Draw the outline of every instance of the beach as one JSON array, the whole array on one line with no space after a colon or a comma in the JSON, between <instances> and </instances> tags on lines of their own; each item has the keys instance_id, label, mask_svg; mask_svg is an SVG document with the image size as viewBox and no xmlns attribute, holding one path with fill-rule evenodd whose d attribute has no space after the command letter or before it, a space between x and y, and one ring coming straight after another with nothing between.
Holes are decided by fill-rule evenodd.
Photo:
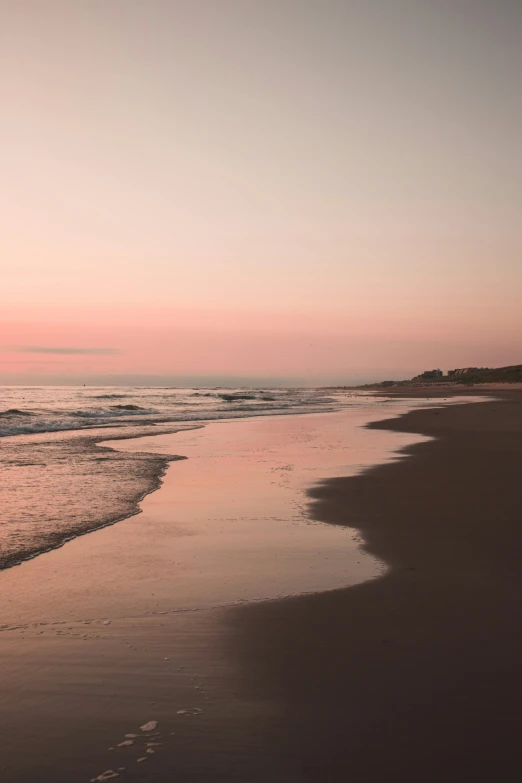
<instances>
[{"instance_id":1,"label":"beach","mask_svg":"<svg viewBox=\"0 0 522 783\"><path fill-rule=\"evenodd\" d=\"M0 783L517 783L522 780L522 628L522 358L521 167L522 0L370 0L2 0L3 132L0 351Z\"/></svg>"},{"instance_id":2,"label":"beach","mask_svg":"<svg viewBox=\"0 0 522 783\"><path fill-rule=\"evenodd\" d=\"M189 458L170 465L160 489L142 500L142 514L68 542L63 547L0 573L4 603L0 651L3 680L0 730L8 748L0 765L8 781L110 780L109 770L120 780L191 781L416 781L517 779L520 769L516 736L520 725L522 635L518 627L522 408L519 393L497 392L498 400L433 407L433 400L413 409L406 399L387 419L386 404L347 426L347 412L216 422L201 429L109 444L112 448L173 453Z\"/></svg>"},{"instance_id":3,"label":"beach","mask_svg":"<svg viewBox=\"0 0 522 783\"><path fill-rule=\"evenodd\" d=\"M412 412L401 418L377 424L378 428L422 433L436 439L408 449L408 460L378 467L359 477L329 481L312 494L315 516L341 525L348 511L365 538L365 548L393 566L384 578L342 591L238 611L233 621L241 657L253 693L269 692L283 702L289 717L284 735L280 725L273 736L273 753L294 758L296 780L414 781L513 780L520 777L521 677L522 635L518 621L521 583L520 471L522 455L522 410L520 397L514 392L497 401L460 407Z\"/></svg>"}]
</instances>

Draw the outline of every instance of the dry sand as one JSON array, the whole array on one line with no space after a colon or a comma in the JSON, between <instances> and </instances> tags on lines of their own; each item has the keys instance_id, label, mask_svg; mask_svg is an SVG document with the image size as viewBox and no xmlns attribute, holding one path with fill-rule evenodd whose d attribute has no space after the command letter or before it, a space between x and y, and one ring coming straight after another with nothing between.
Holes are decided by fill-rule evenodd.
<instances>
[{"instance_id":1,"label":"dry sand","mask_svg":"<svg viewBox=\"0 0 522 783\"><path fill-rule=\"evenodd\" d=\"M367 551L392 566L384 577L345 589L280 600L165 615L116 611L113 620L82 614L64 624L24 627L1 634L0 661L3 678L0 730L5 740L0 772L6 781L87 781L111 768L119 774L118 781L181 781L185 783L306 783L310 781L518 781L522 769L518 749L522 696L522 633L519 628L521 515L522 403L515 392L500 401L415 412L373 426L372 434L383 436L386 431L421 434L437 438L404 448L407 459L389 462L357 476L330 478L312 490L311 512L316 519L336 525L355 525L364 535ZM112 541L110 553L121 576L135 546L146 545L147 535L138 537L139 516L20 566L18 578L38 571L42 591L54 593L68 558L67 579L83 608L89 606L88 582L78 570L79 591L75 586L71 551L90 562L94 606L103 590L90 541ZM158 720L160 737L145 737L139 726ZM130 603L140 590L121 584ZM137 734L132 745L118 747L127 734ZM27 577L36 606L35 577Z\"/></svg>"}]
</instances>

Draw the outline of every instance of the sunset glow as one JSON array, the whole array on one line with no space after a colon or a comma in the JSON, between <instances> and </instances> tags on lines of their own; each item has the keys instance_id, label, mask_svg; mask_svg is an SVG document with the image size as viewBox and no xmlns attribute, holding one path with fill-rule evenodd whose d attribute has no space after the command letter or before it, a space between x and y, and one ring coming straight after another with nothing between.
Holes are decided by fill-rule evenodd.
<instances>
[{"instance_id":1,"label":"sunset glow","mask_svg":"<svg viewBox=\"0 0 522 783\"><path fill-rule=\"evenodd\" d=\"M501 15L491 6L464 1L456 14L448 3L368 2L175 2L128 0L83 3L59 0L43 4L21 0L2 7L3 154L1 210L2 306L0 314L0 383L176 382L180 378L280 379L302 383L363 381L385 376L406 377L426 366L497 365L519 362L521 349L522 240L518 224L522 177L519 144L522 128L519 94L522 54L514 30L519 10L507 2Z\"/></svg>"}]
</instances>

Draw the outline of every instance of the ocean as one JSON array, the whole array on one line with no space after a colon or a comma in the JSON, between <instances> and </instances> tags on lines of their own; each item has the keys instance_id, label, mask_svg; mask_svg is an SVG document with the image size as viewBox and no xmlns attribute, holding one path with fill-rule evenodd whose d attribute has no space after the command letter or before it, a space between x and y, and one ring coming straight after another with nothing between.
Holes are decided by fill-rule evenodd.
<instances>
[{"instance_id":1,"label":"ocean","mask_svg":"<svg viewBox=\"0 0 522 783\"><path fill-rule=\"evenodd\" d=\"M135 387L18 387L0 387L0 569L5 569L63 544L70 539L138 513L140 500L159 486L170 461L184 458L183 453L166 454L111 449L102 442L171 433L201 427L211 421L275 415L316 413L389 404L386 409L403 408L404 402L356 391L306 388L157 388ZM409 406L433 404L432 400L409 400Z\"/></svg>"}]
</instances>

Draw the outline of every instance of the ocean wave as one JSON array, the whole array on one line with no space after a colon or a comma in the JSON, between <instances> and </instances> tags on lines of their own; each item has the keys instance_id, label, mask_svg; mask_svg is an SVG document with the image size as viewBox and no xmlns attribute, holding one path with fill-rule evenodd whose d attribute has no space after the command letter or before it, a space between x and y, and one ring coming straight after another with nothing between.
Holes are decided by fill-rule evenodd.
<instances>
[{"instance_id":1,"label":"ocean wave","mask_svg":"<svg viewBox=\"0 0 522 783\"><path fill-rule=\"evenodd\" d=\"M95 427L124 426L128 424L130 415L137 418L139 414L146 414L143 422L136 423L150 424L154 423L154 411L140 410L110 411L97 411L93 412L83 411L65 412L60 415L45 414L39 415L34 413L18 415L14 414L9 416L0 414L0 438L21 435L28 435L91 429ZM170 421L171 417L165 420Z\"/></svg>"},{"instance_id":2,"label":"ocean wave","mask_svg":"<svg viewBox=\"0 0 522 783\"><path fill-rule=\"evenodd\" d=\"M14 424L0 427L0 438L21 435L39 434L65 431L73 429L74 431L78 427L72 427L70 423L62 422L51 422L44 420L31 422L33 423L24 425L20 424Z\"/></svg>"},{"instance_id":3,"label":"ocean wave","mask_svg":"<svg viewBox=\"0 0 522 783\"><path fill-rule=\"evenodd\" d=\"M69 415L74 417L86 419L109 419L119 417L123 415L142 414L154 415L156 411L152 409L145 409L135 405L121 406L113 405L111 410L97 410L93 411L85 410L79 410L71 412Z\"/></svg>"},{"instance_id":4,"label":"ocean wave","mask_svg":"<svg viewBox=\"0 0 522 783\"><path fill-rule=\"evenodd\" d=\"M107 394L93 395L89 398L92 399L123 399L129 396L128 394L124 394L110 393L112 394Z\"/></svg>"},{"instance_id":5,"label":"ocean wave","mask_svg":"<svg viewBox=\"0 0 522 783\"><path fill-rule=\"evenodd\" d=\"M227 402L232 402L238 400L256 400L256 396L253 394L232 393L230 394L220 394L216 396Z\"/></svg>"},{"instance_id":6,"label":"ocean wave","mask_svg":"<svg viewBox=\"0 0 522 783\"><path fill-rule=\"evenodd\" d=\"M180 389L175 392L171 389L145 388L127 389L111 388L85 390L73 387L69 390L42 388L0 391L0 438L12 436L84 430L100 427L104 429L113 425L119 429L130 424L143 425L165 424L169 422L190 422L258 415L277 415L277 413L308 412L335 407L335 401L320 390L306 389L254 389L245 387Z\"/></svg>"}]
</instances>

